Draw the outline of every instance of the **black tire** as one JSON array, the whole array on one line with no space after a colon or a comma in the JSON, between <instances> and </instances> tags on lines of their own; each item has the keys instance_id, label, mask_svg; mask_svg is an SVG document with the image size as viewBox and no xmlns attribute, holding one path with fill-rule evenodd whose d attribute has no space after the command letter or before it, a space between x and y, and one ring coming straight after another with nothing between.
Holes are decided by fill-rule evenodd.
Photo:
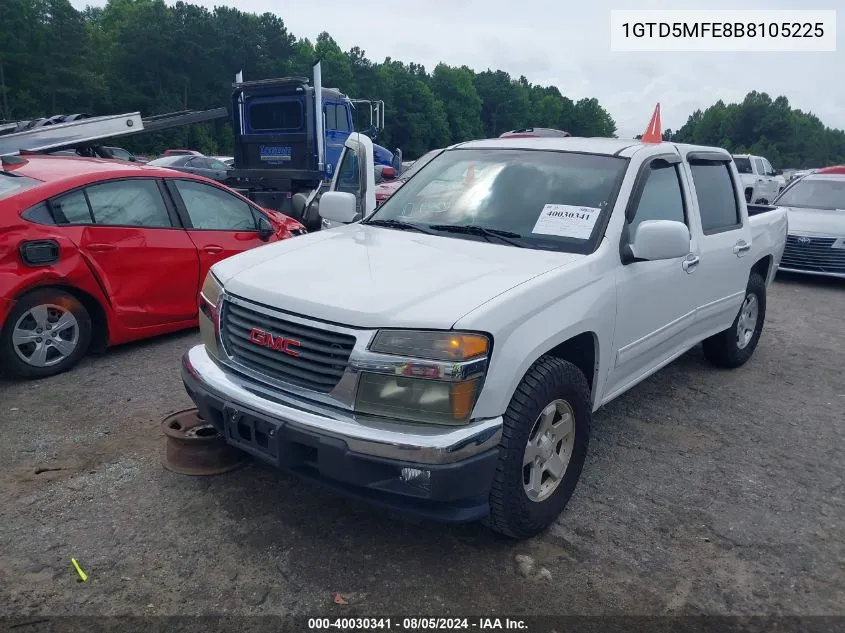
<instances>
[{"instance_id":1,"label":"black tire","mask_svg":"<svg viewBox=\"0 0 845 633\"><path fill-rule=\"evenodd\" d=\"M489 499L491 512L487 523L494 531L513 538L528 538L541 532L556 520L567 504L574 491L585 461L589 439L592 413L589 385L582 372L574 364L549 356L543 356L533 364L517 387L505 414L500 456ZM523 457L534 426L544 408L557 399L566 400L574 413L574 446L562 479L549 497L541 501L531 501L523 485L524 470Z\"/></svg>"},{"instance_id":2,"label":"black tire","mask_svg":"<svg viewBox=\"0 0 845 633\"><path fill-rule=\"evenodd\" d=\"M753 195L753 190L751 189L746 189L745 192L745 198L747 203L751 203L752 201L751 199Z\"/></svg>"},{"instance_id":3,"label":"black tire","mask_svg":"<svg viewBox=\"0 0 845 633\"><path fill-rule=\"evenodd\" d=\"M91 319L89 313L78 299L70 293L58 289L46 288L33 291L17 300L0 333L0 364L6 373L18 378L42 378L55 375L66 371L78 363L88 350L91 339ZM25 362L17 353L12 340L12 333L19 319L33 308L40 305L49 305L58 306L72 314L76 321L77 334L73 351L53 364L38 366ZM58 313L52 308L51 318ZM56 355L55 350L50 355Z\"/></svg>"},{"instance_id":4,"label":"black tire","mask_svg":"<svg viewBox=\"0 0 845 633\"><path fill-rule=\"evenodd\" d=\"M746 363L754 353L762 332L766 310L766 289L765 282L762 276L755 272L751 274L746 291L746 296L740 309L730 328L703 341L703 348L704 354L708 361L717 366L731 369L739 367ZM738 325L746 302L750 296L754 297L757 303L757 315L753 333L749 341L744 347L740 347L738 340Z\"/></svg>"}]
</instances>

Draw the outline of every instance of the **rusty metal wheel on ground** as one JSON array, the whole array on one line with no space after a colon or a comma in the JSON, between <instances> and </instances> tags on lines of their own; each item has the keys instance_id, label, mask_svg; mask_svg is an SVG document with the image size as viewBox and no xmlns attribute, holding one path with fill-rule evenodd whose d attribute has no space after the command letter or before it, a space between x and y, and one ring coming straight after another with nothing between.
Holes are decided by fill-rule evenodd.
<instances>
[{"instance_id":1,"label":"rusty metal wheel on ground","mask_svg":"<svg viewBox=\"0 0 845 633\"><path fill-rule=\"evenodd\" d=\"M224 438L215 427L199 417L197 409L193 408L170 414L161 422L166 441L163 464L166 469L179 474L202 476L214 475L229 472L245 464L249 457L247 454L227 444Z\"/></svg>"}]
</instances>

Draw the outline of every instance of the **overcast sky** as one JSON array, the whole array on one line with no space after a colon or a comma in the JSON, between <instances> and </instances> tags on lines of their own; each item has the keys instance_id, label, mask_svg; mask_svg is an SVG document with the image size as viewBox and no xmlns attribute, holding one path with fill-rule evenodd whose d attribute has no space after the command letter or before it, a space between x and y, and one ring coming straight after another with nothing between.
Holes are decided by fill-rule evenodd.
<instances>
[{"instance_id":1,"label":"overcast sky","mask_svg":"<svg viewBox=\"0 0 845 633\"><path fill-rule=\"evenodd\" d=\"M250 12L279 14L293 35L315 39L320 31L328 31L344 50L359 45L371 60L382 61L385 57L423 64L429 72L441 61L451 65L467 65L475 70L502 69L517 77L524 75L533 83L557 86L563 94L573 99L595 96L616 120L619 137L630 137L643 132L656 102L661 102L663 128L678 129L696 108L705 108L720 98L728 102L741 100L749 90L767 91L771 96L786 95L793 107L813 112L828 126L845 129L845 37L839 27L836 53L614 53L610 51L610 9L694 9L836 9L841 0L816 0L809 6L793 0L709 0L682 6L671 0L631 0L624 2L602 0L431 0L405 1L339 0L283 1L275 0L191 0L203 6L227 5ZM105 0L70 0L76 8L105 5Z\"/></svg>"}]
</instances>

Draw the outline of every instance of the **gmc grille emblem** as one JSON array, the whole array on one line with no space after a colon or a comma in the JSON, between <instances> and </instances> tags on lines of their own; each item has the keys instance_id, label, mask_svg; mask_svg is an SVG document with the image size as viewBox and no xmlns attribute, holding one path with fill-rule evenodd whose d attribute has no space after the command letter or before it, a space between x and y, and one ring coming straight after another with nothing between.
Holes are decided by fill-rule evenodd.
<instances>
[{"instance_id":1,"label":"gmc grille emblem","mask_svg":"<svg viewBox=\"0 0 845 633\"><path fill-rule=\"evenodd\" d=\"M811 243L811 238L804 236L802 236L797 238L797 242L802 245L806 245Z\"/></svg>"},{"instance_id":2,"label":"gmc grille emblem","mask_svg":"<svg viewBox=\"0 0 845 633\"><path fill-rule=\"evenodd\" d=\"M299 356L300 352L296 350L300 345L300 341L280 336L275 336L271 333L267 332L257 328L251 328L249 335L249 341L253 344L277 351L292 356Z\"/></svg>"}]
</instances>

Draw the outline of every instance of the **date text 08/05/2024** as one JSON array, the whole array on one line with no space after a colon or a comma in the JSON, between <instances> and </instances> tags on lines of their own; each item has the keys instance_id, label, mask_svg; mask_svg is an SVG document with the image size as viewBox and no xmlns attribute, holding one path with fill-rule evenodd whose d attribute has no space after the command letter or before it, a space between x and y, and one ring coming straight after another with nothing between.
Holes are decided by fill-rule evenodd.
<instances>
[{"instance_id":1,"label":"date text 08/05/2024","mask_svg":"<svg viewBox=\"0 0 845 633\"><path fill-rule=\"evenodd\" d=\"M405 631L428 630L528 630L526 621L519 619L488 617L464 618L410 617L397 618L377 617L372 618L362 617L346 617L342 618L309 618L307 625L308 631L331 630L394 630Z\"/></svg>"}]
</instances>

